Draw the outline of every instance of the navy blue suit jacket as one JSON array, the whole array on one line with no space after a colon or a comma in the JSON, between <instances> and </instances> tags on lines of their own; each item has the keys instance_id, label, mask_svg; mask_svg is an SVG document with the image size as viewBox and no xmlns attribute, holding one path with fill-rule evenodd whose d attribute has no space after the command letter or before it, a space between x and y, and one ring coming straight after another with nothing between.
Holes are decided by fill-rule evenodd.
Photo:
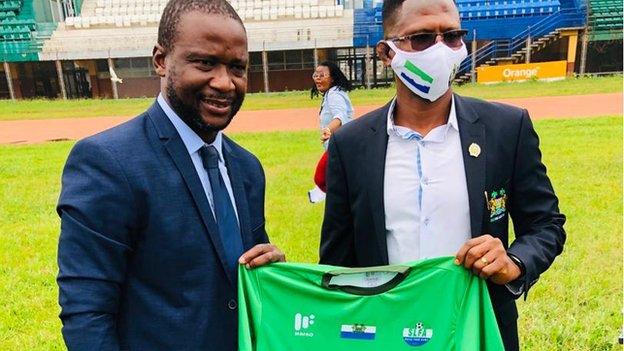
<instances>
[{"instance_id":1,"label":"navy blue suit jacket","mask_svg":"<svg viewBox=\"0 0 624 351\"><path fill-rule=\"evenodd\" d=\"M454 95L469 198L471 233L473 237L488 234L500 239L507 250L520 259L526 267L525 281L527 290L552 263L557 255L561 253L566 236L563 227L566 218L559 212L558 201L541 159L538 139L526 110L510 106ZM326 206L321 238L320 263L353 267L388 265L383 194L385 159L388 140L387 123L389 104L339 129L332 137L329 148ZM503 339L507 350L518 349L516 296L512 295L506 287L488 282L488 287ZM485 193L499 192L503 188L507 196L506 211L497 214L488 209ZM508 229L509 214L513 221L516 238L509 246ZM469 156L469 146L474 143L482 148L479 157Z\"/></svg>"},{"instance_id":2,"label":"navy blue suit jacket","mask_svg":"<svg viewBox=\"0 0 624 351\"><path fill-rule=\"evenodd\" d=\"M61 218L61 232L58 252L60 300L64 339L69 350L237 350L237 300L236 277L229 276L216 224L200 181L187 150L173 125L158 104L154 104L147 112L117 127L78 142L69 155L62 178L62 190L57 210ZM245 250L268 241L265 229L264 206L265 180L263 170L256 157L225 137L223 149L237 208Z\"/></svg>"}]
</instances>

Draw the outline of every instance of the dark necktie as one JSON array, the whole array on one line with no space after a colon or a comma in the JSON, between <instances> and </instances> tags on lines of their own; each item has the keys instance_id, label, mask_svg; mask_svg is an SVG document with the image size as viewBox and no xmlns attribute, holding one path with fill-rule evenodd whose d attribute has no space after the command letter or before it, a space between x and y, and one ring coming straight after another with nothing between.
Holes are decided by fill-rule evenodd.
<instances>
[{"instance_id":1,"label":"dark necktie","mask_svg":"<svg viewBox=\"0 0 624 351\"><path fill-rule=\"evenodd\" d=\"M229 267L235 277L237 271L238 259L243 252L243 247L240 229L232 203L223 179L221 176L218 165L219 159L219 155L214 146L208 145L200 148L200 155L202 159L203 165L207 172L211 186L215 218L218 226L220 236L225 252Z\"/></svg>"}]
</instances>

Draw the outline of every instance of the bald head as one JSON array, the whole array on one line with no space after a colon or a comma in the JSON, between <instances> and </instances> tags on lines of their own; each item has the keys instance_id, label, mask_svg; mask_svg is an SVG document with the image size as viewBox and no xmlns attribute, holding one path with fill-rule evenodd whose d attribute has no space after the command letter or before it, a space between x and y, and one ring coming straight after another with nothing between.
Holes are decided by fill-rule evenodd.
<instances>
[{"instance_id":1,"label":"bald head","mask_svg":"<svg viewBox=\"0 0 624 351\"><path fill-rule=\"evenodd\" d=\"M438 23L441 20L445 22L444 26L455 26L459 28L460 22L458 10L454 0L387 0L383 2L382 17L385 38L399 35L405 35L404 29L422 26L426 26L426 22L431 22L432 18L437 18Z\"/></svg>"}]
</instances>

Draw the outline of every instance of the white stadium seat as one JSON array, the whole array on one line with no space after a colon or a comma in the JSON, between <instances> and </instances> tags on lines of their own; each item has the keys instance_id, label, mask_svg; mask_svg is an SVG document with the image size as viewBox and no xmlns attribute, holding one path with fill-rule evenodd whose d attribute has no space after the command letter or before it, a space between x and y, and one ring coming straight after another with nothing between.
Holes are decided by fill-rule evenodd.
<instances>
[{"instance_id":1,"label":"white stadium seat","mask_svg":"<svg viewBox=\"0 0 624 351\"><path fill-rule=\"evenodd\" d=\"M343 13L344 13L343 9L343 5L336 5L335 10L336 17L343 17Z\"/></svg>"},{"instance_id":2,"label":"white stadium seat","mask_svg":"<svg viewBox=\"0 0 624 351\"><path fill-rule=\"evenodd\" d=\"M327 9L327 17L334 17L335 15L335 6L328 6Z\"/></svg>"},{"instance_id":3,"label":"white stadium seat","mask_svg":"<svg viewBox=\"0 0 624 351\"><path fill-rule=\"evenodd\" d=\"M322 18L323 18L327 17L327 7L322 5L323 6L319 6L318 9L319 17Z\"/></svg>"},{"instance_id":4,"label":"white stadium seat","mask_svg":"<svg viewBox=\"0 0 624 351\"><path fill-rule=\"evenodd\" d=\"M68 17L65 20L66 27L67 26L73 27L76 19L75 17Z\"/></svg>"},{"instance_id":5,"label":"white stadium seat","mask_svg":"<svg viewBox=\"0 0 624 351\"><path fill-rule=\"evenodd\" d=\"M310 7L310 17L313 18L318 18L319 16L319 7L317 6L314 6Z\"/></svg>"}]
</instances>

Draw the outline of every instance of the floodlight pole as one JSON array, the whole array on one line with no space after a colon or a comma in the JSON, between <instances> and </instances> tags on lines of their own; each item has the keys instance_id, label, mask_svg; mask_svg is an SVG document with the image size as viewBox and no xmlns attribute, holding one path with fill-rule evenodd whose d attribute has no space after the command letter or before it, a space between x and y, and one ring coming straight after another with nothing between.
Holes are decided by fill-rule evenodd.
<instances>
[{"instance_id":1,"label":"floodlight pole","mask_svg":"<svg viewBox=\"0 0 624 351\"><path fill-rule=\"evenodd\" d=\"M113 97L115 100L119 99L119 95L118 90L117 81L112 79L112 76L111 78ZM109 54L108 60L107 58L109 69L109 71L112 66L114 72L114 64L112 59Z\"/></svg>"},{"instance_id":2,"label":"floodlight pole","mask_svg":"<svg viewBox=\"0 0 624 351\"><path fill-rule=\"evenodd\" d=\"M371 89L371 76L373 72L372 67L370 48L369 42L370 38L367 34L366 39L366 52L365 57L366 69L365 73L366 77L366 85L367 89Z\"/></svg>"},{"instance_id":3,"label":"floodlight pole","mask_svg":"<svg viewBox=\"0 0 624 351\"><path fill-rule=\"evenodd\" d=\"M61 92L61 96L63 100L67 100L67 92L66 90L64 77L62 67L61 61L58 59L58 55L57 54L57 59L55 62L57 73L58 82Z\"/></svg>"},{"instance_id":4,"label":"floodlight pole","mask_svg":"<svg viewBox=\"0 0 624 351\"><path fill-rule=\"evenodd\" d=\"M50 9L50 12L52 16L52 20L55 22L61 22L61 21L56 19L55 12L53 8L52 1L53 0L48 0L48 4Z\"/></svg>"},{"instance_id":5,"label":"floodlight pole","mask_svg":"<svg viewBox=\"0 0 624 351\"><path fill-rule=\"evenodd\" d=\"M314 68L315 70L317 66L318 67L319 62L318 53L317 43L317 40L315 37L314 42L314 52L313 50L314 56Z\"/></svg>"},{"instance_id":6,"label":"floodlight pole","mask_svg":"<svg viewBox=\"0 0 624 351\"><path fill-rule=\"evenodd\" d=\"M5 75L7 81L7 85L8 87L11 100L16 100L16 99L13 85L11 72L9 63L5 61L3 63L4 67Z\"/></svg>"},{"instance_id":7,"label":"floodlight pole","mask_svg":"<svg viewBox=\"0 0 624 351\"><path fill-rule=\"evenodd\" d=\"M263 72L264 90L265 94L270 92L269 88L269 84L268 63L268 56L267 52L265 48L265 42L263 41L262 61L263 65Z\"/></svg>"},{"instance_id":8,"label":"floodlight pole","mask_svg":"<svg viewBox=\"0 0 624 351\"><path fill-rule=\"evenodd\" d=\"M582 34L581 59L579 70L579 75L583 75L585 74L586 66L587 55L588 43L588 27L586 27Z\"/></svg>"},{"instance_id":9,"label":"floodlight pole","mask_svg":"<svg viewBox=\"0 0 624 351\"><path fill-rule=\"evenodd\" d=\"M64 21L65 19L65 18L61 3L61 0L57 0L56 3L57 3L57 7L59 15L59 22Z\"/></svg>"},{"instance_id":10,"label":"floodlight pole","mask_svg":"<svg viewBox=\"0 0 624 351\"><path fill-rule=\"evenodd\" d=\"M473 38L471 46L471 83L476 83L476 57L477 45L476 34L476 30L477 29L473 30Z\"/></svg>"}]
</instances>

